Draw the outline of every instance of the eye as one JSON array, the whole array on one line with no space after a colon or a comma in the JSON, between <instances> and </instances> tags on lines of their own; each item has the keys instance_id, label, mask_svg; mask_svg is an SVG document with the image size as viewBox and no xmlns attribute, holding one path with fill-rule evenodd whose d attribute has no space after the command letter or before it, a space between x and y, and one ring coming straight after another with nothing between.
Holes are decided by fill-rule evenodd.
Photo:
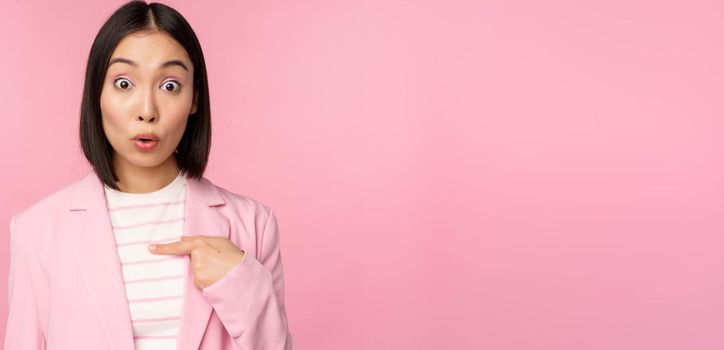
<instances>
[{"instance_id":1,"label":"eye","mask_svg":"<svg viewBox=\"0 0 724 350\"><path fill-rule=\"evenodd\" d=\"M125 90L126 89L131 85L130 81L127 79L123 78L119 78L114 81L114 84L115 86Z\"/></svg>"},{"instance_id":2,"label":"eye","mask_svg":"<svg viewBox=\"0 0 724 350\"><path fill-rule=\"evenodd\" d=\"M177 81L171 80L164 82L163 87L164 88L169 88L173 90L166 90L174 92L179 90L177 89L180 89L180 85ZM174 90L173 91L174 86L174 84L177 88Z\"/></svg>"}]
</instances>

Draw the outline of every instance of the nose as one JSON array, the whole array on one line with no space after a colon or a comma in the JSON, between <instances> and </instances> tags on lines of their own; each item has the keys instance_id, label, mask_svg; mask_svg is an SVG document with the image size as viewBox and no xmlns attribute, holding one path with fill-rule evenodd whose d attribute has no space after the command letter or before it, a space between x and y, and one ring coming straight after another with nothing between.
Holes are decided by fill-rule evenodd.
<instances>
[{"instance_id":1,"label":"nose","mask_svg":"<svg viewBox=\"0 0 724 350\"><path fill-rule=\"evenodd\" d=\"M146 93L144 94L140 113L137 117L139 121L144 121L153 122L158 119L158 112L156 107L155 98L153 93L153 89L148 89Z\"/></svg>"},{"instance_id":2,"label":"nose","mask_svg":"<svg viewBox=\"0 0 724 350\"><path fill-rule=\"evenodd\" d=\"M156 117L142 116L138 116L138 120L140 121L149 120L147 121L152 122L156 120Z\"/></svg>"}]
</instances>

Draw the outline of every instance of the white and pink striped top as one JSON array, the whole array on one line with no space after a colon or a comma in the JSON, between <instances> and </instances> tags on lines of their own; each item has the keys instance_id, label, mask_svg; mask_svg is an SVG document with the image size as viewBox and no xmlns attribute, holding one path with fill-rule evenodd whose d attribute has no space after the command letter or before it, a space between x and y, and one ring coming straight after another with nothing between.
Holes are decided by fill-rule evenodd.
<instances>
[{"instance_id":1,"label":"white and pink striped top","mask_svg":"<svg viewBox=\"0 0 724 350\"><path fill-rule=\"evenodd\" d=\"M180 172L170 184L152 193L136 194L118 191L105 186L106 201L110 217L122 270L134 334L135 349L176 349L176 345L183 300L184 274L184 255L155 255L147 251L148 244L155 242L165 243L179 240L184 233L184 203L186 192L184 179Z\"/></svg>"}]
</instances>

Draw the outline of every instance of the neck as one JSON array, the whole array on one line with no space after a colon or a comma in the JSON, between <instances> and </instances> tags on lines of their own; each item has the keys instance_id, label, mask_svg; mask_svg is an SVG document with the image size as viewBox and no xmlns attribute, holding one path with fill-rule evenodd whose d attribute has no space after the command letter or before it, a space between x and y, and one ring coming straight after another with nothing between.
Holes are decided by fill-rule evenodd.
<instances>
[{"instance_id":1,"label":"neck","mask_svg":"<svg viewBox=\"0 0 724 350\"><path fill-rule=\"evenodd\" d=\"M115 162L115 172L119 180L116 184L121 192L138 194L154 192L170 184L177 176L180 171L174 156L172 155L164 162L154 167L138 167L126 161L121 161ZM116 156L116 159L123 158Z\"/></svg>"}]
</instances>

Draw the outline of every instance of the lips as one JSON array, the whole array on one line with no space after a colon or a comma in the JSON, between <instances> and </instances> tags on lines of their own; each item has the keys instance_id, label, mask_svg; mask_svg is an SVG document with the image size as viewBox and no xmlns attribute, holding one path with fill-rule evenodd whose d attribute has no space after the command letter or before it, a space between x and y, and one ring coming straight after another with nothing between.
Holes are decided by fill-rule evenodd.
<instances>
[{"instance_id":1,"label":"lips","mask_svg":"<svg viewBox=\"0 0 724 350\"><path fill-rule=\"evenodd\" d=\"M146 152L152 152L156 147L160 140L158 136L152 133L142 133L134 136L130 139L139 151Z\"/></svg>"},{"instance_id":2,"label":"lips","mask_svg":"<svg viewBox=\"0 0 724 350\"><path fill-rule=\"evenodd\" d=\"M142 134L138 134L134 136L131 140L136 140L144 142L153 141L158 141L159 137L156 135L152 133L144 133Z\"/></svg>"}]
</instances>

